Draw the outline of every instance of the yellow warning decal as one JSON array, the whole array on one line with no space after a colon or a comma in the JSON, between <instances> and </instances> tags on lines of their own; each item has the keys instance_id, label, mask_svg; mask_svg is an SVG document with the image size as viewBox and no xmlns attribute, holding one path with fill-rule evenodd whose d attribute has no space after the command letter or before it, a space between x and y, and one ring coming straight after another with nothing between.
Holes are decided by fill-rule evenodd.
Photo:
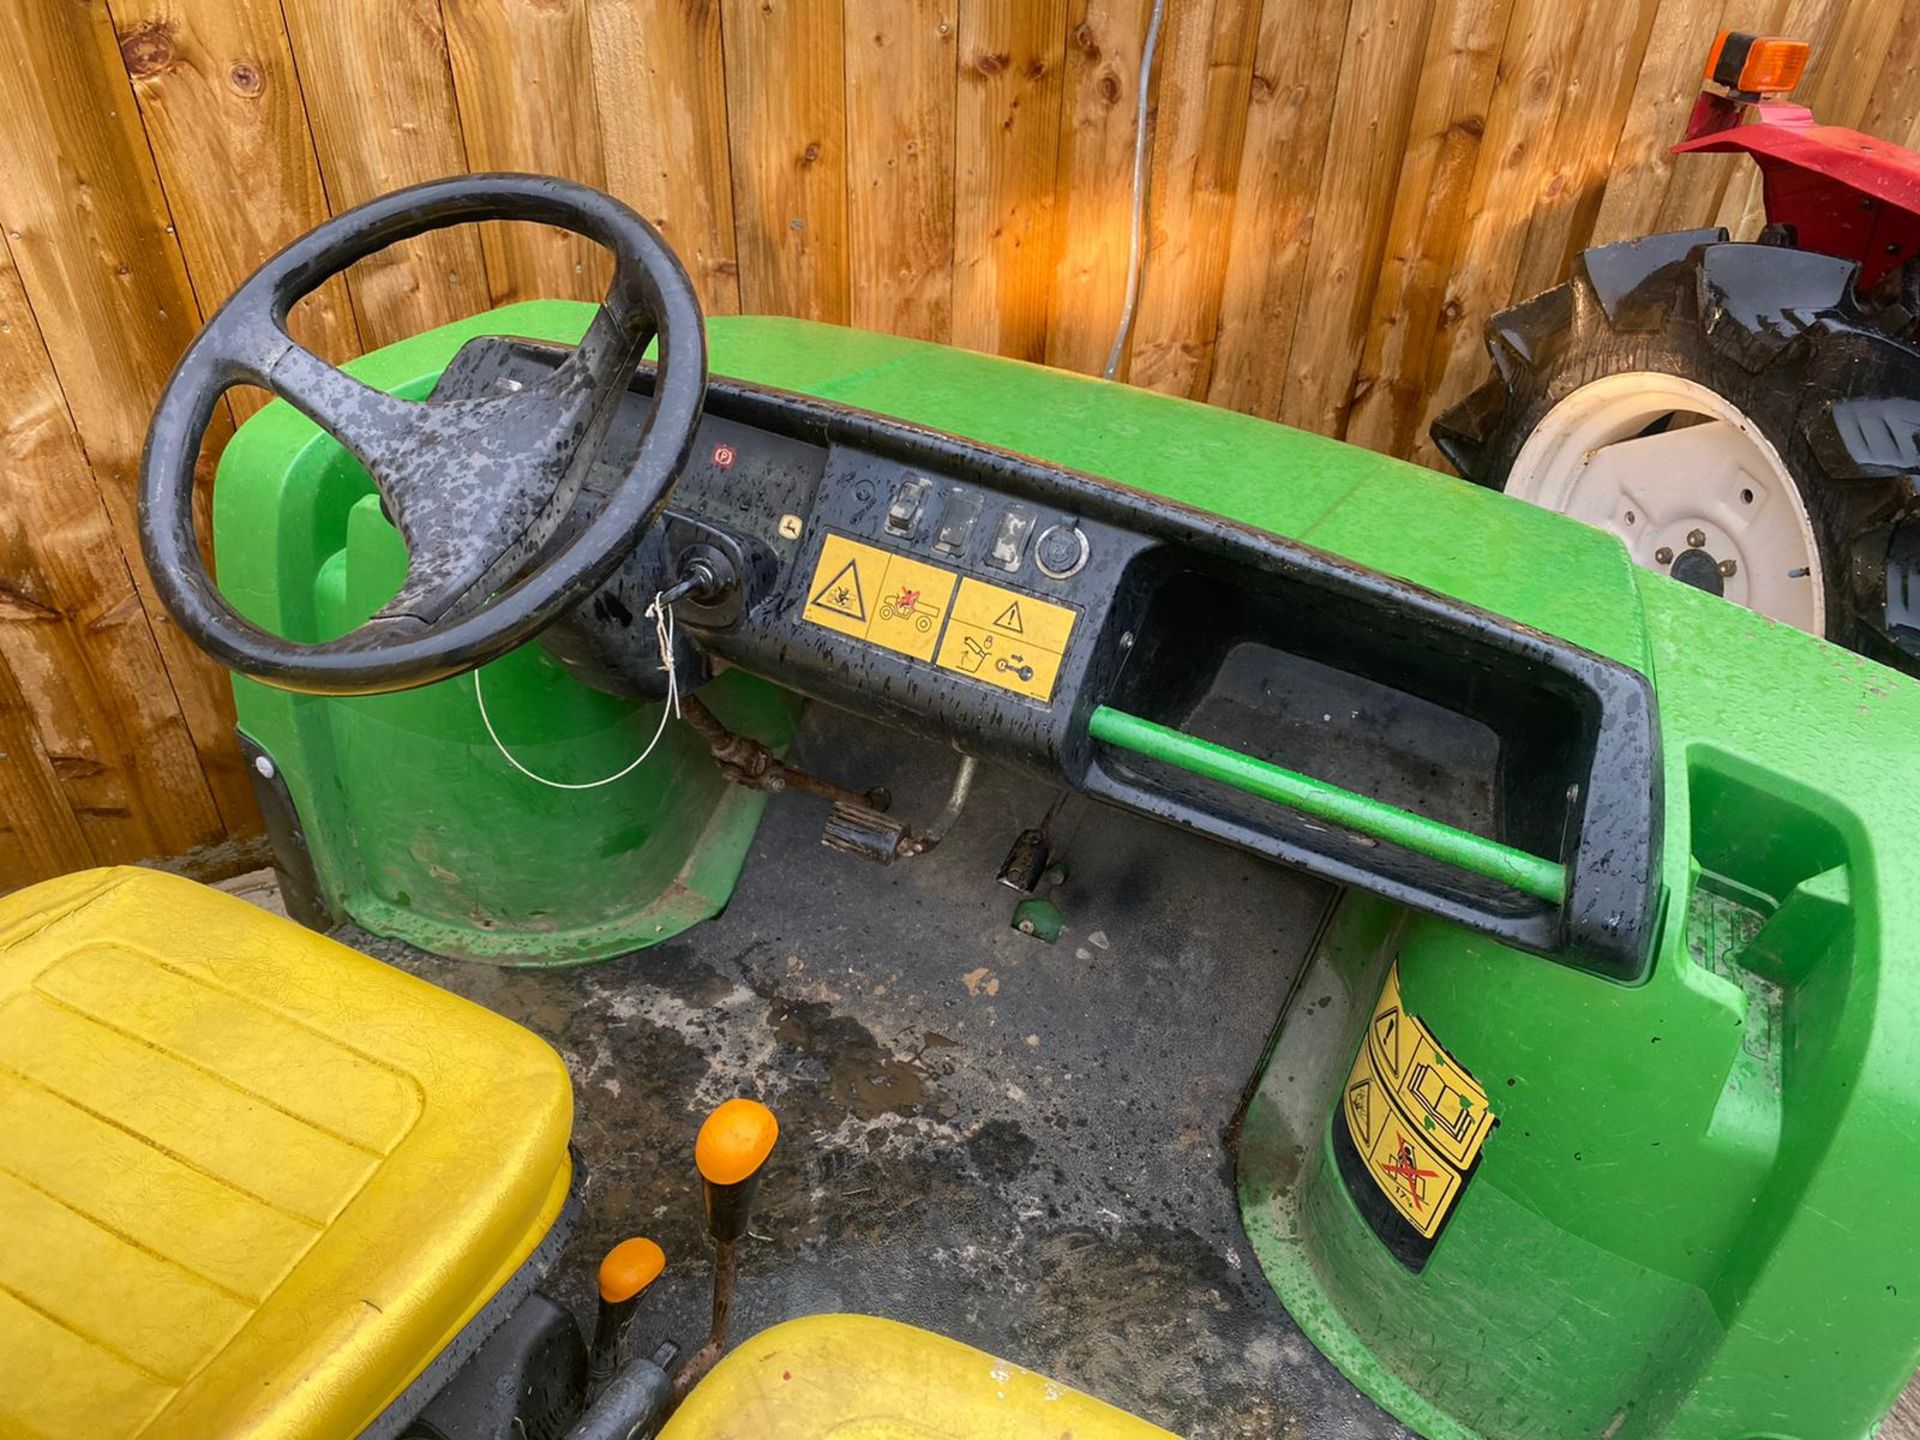
<instances>
[{"instance_id":1,"label":"yellow warning decal","mask_svg":"<svg viewBox=\"0 0 1920 1440\"><path fill-rule=\"evenodd\" d=\"M1346 1084L1343 1103L1347 1126L1368 1172L1395 1209L1427 1239L1436 1236L1496 1120L1483 1087L1440 1046L1423 1021L1407 1013L1402 1004L1396 963L1390 970Z\"/></svg>"},{"instance_id":2,"label":"yellow warning decal","mask_svg":"<svg viewBox=\"0 0 1920 1440\"><path fill-rule=\"evenodd\" d=\"M1050 701L1077 615L1074 609L975 580L962 579L936 663L942 668L1042 701Z\"/></svg>"},{"instance_id":3,"label":"yellow warning decal","mask_svg":"<svg viewBox=\"0 0 1920 1440\"><path fill-rule=\"evenodd\" d=\"M811 579L802 618L819 626L1043 702L1050 701L1078 613L1072 608L957 575L940 567L831 533L827 535Z\"/></svg>"},{"instance_id":4,"label":"yellow warning decal","mask_svg":"<svg viewBox=\"0 0 1920 1440\"><path fill-rule=\"evenodd\" d=\"M950 571L830 533L826 538L810 584L803 618L823 627L917 659L932 661L958 578Z\"/></svg>"}]
</instances>

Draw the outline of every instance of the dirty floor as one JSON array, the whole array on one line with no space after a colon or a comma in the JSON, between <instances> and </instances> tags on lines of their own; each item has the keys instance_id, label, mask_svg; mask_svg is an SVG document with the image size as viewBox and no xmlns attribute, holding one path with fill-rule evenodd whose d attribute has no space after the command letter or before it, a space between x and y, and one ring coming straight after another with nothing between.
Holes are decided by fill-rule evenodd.
<instances>
[{"instance_id":1,"label":"dirty floor","mask_svg":"<svg viewBox=\"0 0 1920 1440\"><path fill-rule=\"evenodd\" d=\"M597 1255L622 1234L648 1232L666 1247L671 1265L636 1334L694 1345L704 1330L709 1267L690 1147L703 1109L735 1093L765 1099L783 1122L743 1265L736 1315L741 1334L794 1315L835 1310L875 1313L927 1326L1054 1376L1188 1436L1364 1440L1407 1433L1352 1389L1299 1333L1262 1279L1239 1224L1223 1137L1332 893L1328 887L1151 823L1071 803L1058 822L1068 879L1055 894L1068 928L1052 946L1009 928L1016 894L994 882L1007 846L1052 798L1022 779L983 768L969 806L944 844L930 855L883 870L821 847L822 803L796 795L773 799L734 901L722 917L660 947L608 964L544 973L440 960L349 930L342 938L523 1022L556 1045L574 1073L581 1108L576 1139L592 1172L585 1219L551 1287L584 1312ZM853 785L888 784L902 815L932 817L953 774L953 753L811 707L795 758Z\"/></svg>"}]
</instances>

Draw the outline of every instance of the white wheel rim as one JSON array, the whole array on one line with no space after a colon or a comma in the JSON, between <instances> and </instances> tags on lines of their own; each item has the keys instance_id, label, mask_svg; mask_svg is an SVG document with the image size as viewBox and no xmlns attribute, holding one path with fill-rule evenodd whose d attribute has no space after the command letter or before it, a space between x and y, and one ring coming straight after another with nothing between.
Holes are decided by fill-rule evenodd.
<instances>
[{"instance_id":1,"label":"white wheel rim","mask_svg":"<svg viewBox=\"0 0 1920 1440\"><path fill-rule=\"evenodd\" d=\"M1580 387L1555 405L1526 440L1512 467L1506 492L1620 536L1637 565L1664 573L1700 574L1704 565L1717 568L1724 598L1801 629L1825 634L1825 585L1811 517L1777 450L1744 414L1718 393L1682 377L1644 371L1607 376ZM1673 416L1657 434L1648 431Z\"/></svg>"}]
</instances>

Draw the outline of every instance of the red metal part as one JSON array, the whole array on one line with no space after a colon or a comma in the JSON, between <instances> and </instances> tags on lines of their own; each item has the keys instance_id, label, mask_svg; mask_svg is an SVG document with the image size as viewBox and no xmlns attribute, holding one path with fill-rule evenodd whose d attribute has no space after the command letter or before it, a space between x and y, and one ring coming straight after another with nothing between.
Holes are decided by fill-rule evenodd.
<instances>
[{"instance_id":1,"label":"red metal part","mask_svg":"<svg viewBox=\"0 0 1920 1440\"><path fill-rule=\"evenodd\" d=\"M1762 171L1767 218L1794 226L1800 248L1856 260L1861 265L1860 286L1870 288L1892 269L1920 252L1920 154L1846 128L1818 123L1807 107L1785 102L1746 103L1711 91L1701 93L1689 122L1686 138L1673 148L1675 153L1749 153Z\"/></svg>"}]
</instances>

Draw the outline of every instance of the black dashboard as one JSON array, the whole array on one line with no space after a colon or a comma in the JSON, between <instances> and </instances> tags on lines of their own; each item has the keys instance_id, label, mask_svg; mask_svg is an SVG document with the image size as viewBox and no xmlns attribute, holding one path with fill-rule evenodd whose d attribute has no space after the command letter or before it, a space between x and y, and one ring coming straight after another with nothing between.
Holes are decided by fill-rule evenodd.
<instances>
[{"instance_id":1,"label":"black dashboard","mask_svg":"<svg viewBox=\"0 0 1920 1440\"><path fill-rule=\"evenodd\" d=\"M816 699L931 736L1089 795L1422 908L1521 947L1620 978L1636 978L1650 961L1658 897L1660 780L1656 714L1644 676L1554 638L1277 536L1046 463L820 400L714 378L694 449L659 522L612 579L541 640L584 683L651 699L664 693L648 605L698 555L729 582L675 607L690 683L729 663ZM1148 752L1095 740L1089 721L1104 707L1273 767L1298 763L1302 727L1314 725L1316 779L1565 866L1565 894L1549 899L1352 827L1334 824ZM567 352L531 342L491 339L470 343L442 377L438 396L476 395L530 384ZM643 370L614 426L637 445L651 374ZM579 505L588 510L617 477L590 476Z\"/></svg>"}]
</instances>

